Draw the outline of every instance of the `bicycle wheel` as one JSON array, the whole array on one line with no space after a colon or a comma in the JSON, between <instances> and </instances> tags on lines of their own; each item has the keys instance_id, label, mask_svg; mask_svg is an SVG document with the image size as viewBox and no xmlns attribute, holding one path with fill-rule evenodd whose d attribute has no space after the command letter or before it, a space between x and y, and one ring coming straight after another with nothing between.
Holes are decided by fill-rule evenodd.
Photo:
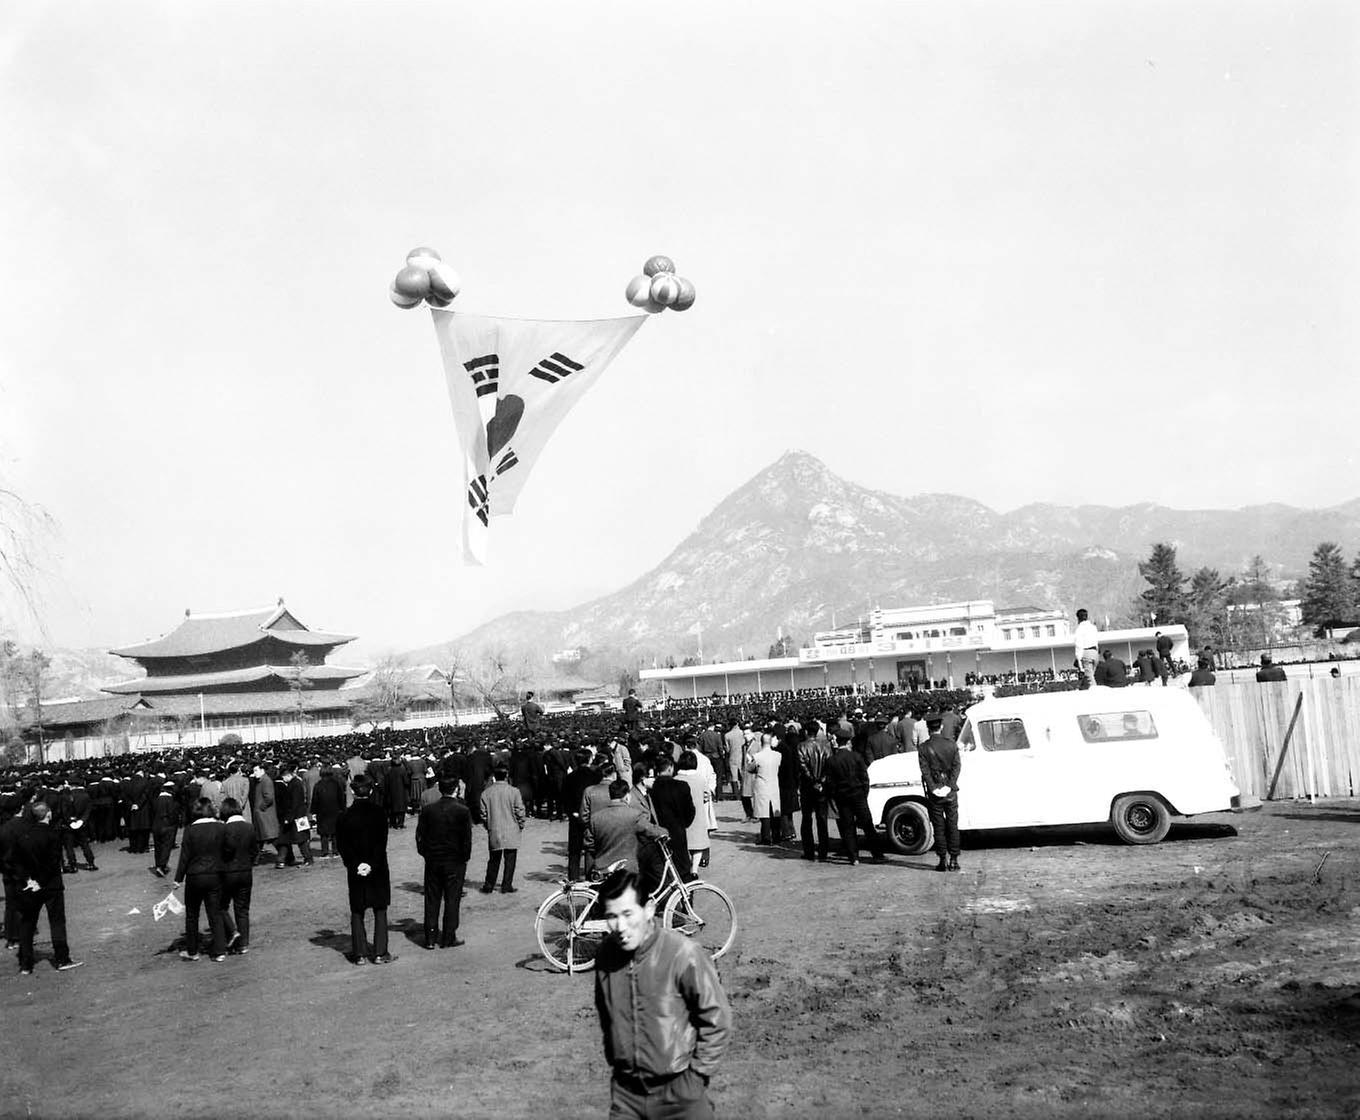
<instances>
[{"instance_id":1,"label":"bicycle wheel","mask_svg":"<svg viewBox=\"0 0 1360 1120\"><path fill-rule=\"evenodd\" d=\"M738 924L733 904L725 892L715 885L696 880L674 890L666 902L663 912L663 926L685 934L701 944L715 960L730 949L736 938Z\"/></svg>"},{"instance_id":2,"label":"bicycle wheel","mask_svg":"<svg viewBox=\"0 0 1360 1120\"><path fill-rule=\"evenodd\" d=\"M587 915L597 900L596 892L583 888L566 888L552 895L541 905L535 920L535 930L541 953L553 966L563 971L576 972L590 970L608 931L603 920L587 921Z\"/></svg>"}]
</instances>

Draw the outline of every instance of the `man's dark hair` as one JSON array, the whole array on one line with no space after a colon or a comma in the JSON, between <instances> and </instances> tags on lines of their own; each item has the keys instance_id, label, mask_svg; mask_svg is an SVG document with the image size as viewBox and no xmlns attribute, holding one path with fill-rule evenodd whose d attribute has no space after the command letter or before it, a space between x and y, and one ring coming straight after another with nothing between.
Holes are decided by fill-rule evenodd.
<instances>
[{"instance_id":1,"label":"man's dark hair","mask_svg":"<svg viewBox=\"0 0 1360 1120\"><path fill-rule=\"evenodd\" d=\"M457 780L449 778L441 778L438 782L438 788L441 796L453 796L457 785Z\"/></svg>"},{"instance_id":2,"label":"man's dark hair","mask_svg":"<svg viewBox=\"0 0 1360 1120\"><path fill-rule=\"evenodd\" d=\"M644 902L643 895L639 887L637 873L627 868L620 868L609 875L602 881L599 887L599 901L606 902L620 898L629 889L633 890L640 903Z\"/></svg>"},{"instance_id":3,"label":"man's dark hair","mask_svg":"<svg viewBox=\"0 0 1360 1120\"><path fill-rule=\"evenodd\" d=\"M609 784L608 791L611 800L621 800L626 797L629 791L630 787L627 781L617 778Z\"/></svg>"},{"instance_id":4,"label":"man's dark hair","mask_svg":"<svg viewBox=\"0 0 1360 1120\"><path fill-rule=\"evenodd\" d=\"M194 813L196 819L206 818L215 818L215 813L211 799L204 797L199 797L194 804Z\"/></svg>"},{"instance_id":5,"label":"man's dark hair","mask_svg":"<svg viewBox=\"0 0 1360 1120\"><path fill-rule=\"evenodd\" d=\"M351 787L353 793L356 798L367 798L372 792L374 784L372 779L366 772L361 772L352 780Z\"/></svg>"},{"instance_id":6,"label":"man's dark hair","mask_svg":"<svg viewBox=\"0 0 1360 1120\"><path fill-rule=\"evenodd\" d=\"M509 768L504 765L497 765L493 768L492 775L496 781L507 781L509 777Z\"/></svg>"},{"instance_id":7,"label":"man's dark hair","mask_svg":"<svg viewBox=\"0 0 1360 1120\"><path fill-rule=\"evenodd\" d=\"M675 766L673 758L668 753L663 753L657 757L654 767L655 771L659 774L669 774L674 772Z\"/></svg>"},{"instance_id":8,"label":"man's dark hair","mask_svg":"<svg viewBox=\"0 0 1360 1120\"><path fill-rule=\"evenodd\" d=\"M1088 612L1085 608L1077 609L1076 617L1079 622L1087 620L1088 616Z\"/></svg>"},{"instance_id":9,"label":"man's dark hair","mask_svg":"<svg viewBox=\"0 0 1360 1120\"><path fill-rule=\"evenodd\" d=\"M224 820L231 816L240 814L241 808L239 803L235 798L225 797L221 804L220 815Z\"/></svg>"}]
</instances>

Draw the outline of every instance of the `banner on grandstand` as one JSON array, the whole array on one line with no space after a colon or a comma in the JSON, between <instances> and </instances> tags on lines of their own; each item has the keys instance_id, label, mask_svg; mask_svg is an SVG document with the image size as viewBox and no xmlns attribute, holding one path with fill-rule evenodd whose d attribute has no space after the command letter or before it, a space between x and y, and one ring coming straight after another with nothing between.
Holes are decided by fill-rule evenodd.
<instances>
[{"instance_id":1,"label":"banner on grandstand","mask_svg":"<svg viewBox=\"0 0 1360 1120\"><path fill-rule=\"evenodd\" d=\"M465 314L432 307L460 449L461 471L462 544L465 561L479 564L485 562L491 517L510 515L527 478L552 433L646 319L646 315L594 321L551 321L514 319Z\"/></svg>"}]
</instances>

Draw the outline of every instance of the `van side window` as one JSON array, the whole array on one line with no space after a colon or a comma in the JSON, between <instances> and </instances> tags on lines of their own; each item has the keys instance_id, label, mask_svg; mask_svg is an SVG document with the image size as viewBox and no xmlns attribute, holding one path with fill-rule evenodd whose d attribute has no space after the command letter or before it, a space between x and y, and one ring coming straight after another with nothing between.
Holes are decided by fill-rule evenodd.
<instances>
[{"instance_id":1,"label":"van side window","mask_svg":"<svg viewBox=\"0 0 1360 1120\"><path fill-rule=\"evenodd\" d=\"M1077 723L1084 740L1089 743L1116 742L1155 739L1159 737L1151 713L1144 710L1113 712L1077 715Z\"/></svg>"},{"instance_id":2,"label":"van side window","mask_svg":"<svg viewBox=\"0 0 1360 1120\"><path fill-rule=\"evenodd\" d=\"M977 726L977 734L985 751L992 751L1026 750L1030 746L1023 722L1019 719L980 720Z\"/></svg>"}]
</instances>

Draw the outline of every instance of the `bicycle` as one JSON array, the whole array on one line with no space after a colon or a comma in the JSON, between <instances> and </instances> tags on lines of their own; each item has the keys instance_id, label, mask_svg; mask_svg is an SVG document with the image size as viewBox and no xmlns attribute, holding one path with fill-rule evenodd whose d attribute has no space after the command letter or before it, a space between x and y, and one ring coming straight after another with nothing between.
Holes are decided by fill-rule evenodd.
<instances>
[{"instance_id":1,"label":"bicycle","mask_svg":"<svg viewBox=\"0 0 1360 1120\"><path fill-rule=\"evenodd\" d=\"M541 953L555 968L571 973L593 969L595 959L610 931L606 919L597 915L600 882L562 880L560 888L541 903L535 919L535 930ZM699 942L715 961L730 949L738 933L735 909L728 895L718 886L696 879L685 882L679 874L665 842L659 842L665 857L665 871L652 899L658 904L663 928L674 929ZM604 871L606 876L626 864L619 860Z\"/></svg>"}]
</instances>

